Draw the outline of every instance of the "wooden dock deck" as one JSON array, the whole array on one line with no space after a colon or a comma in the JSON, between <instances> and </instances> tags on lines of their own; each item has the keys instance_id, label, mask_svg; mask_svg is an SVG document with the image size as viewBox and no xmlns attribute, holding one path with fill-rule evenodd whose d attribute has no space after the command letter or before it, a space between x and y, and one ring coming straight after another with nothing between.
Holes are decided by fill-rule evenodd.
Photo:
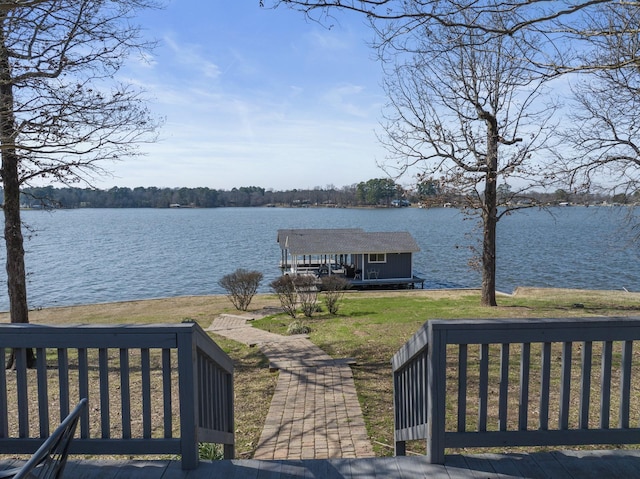
<instances>
[{"instance_id":1,"label":"wooden dock deck","mask_svg":"<svg viewBox=\"0 0 640 479\"><path fill-rule=\"evenodd\" d=\"M117 461L70 459L64 477L70 479L93 477L104 479L210 479L216 478L235 479L275 479L308 478L335 479L366 479L370 478L403 479L425 478L434 479L497 479L516 478L539 479L586 479L631 478L640 477L640 450L613 450L609 451L560 451L525 454L518 453L506 454L447 455L445 465L428 464L425 456L353 459L303 460L229 460L210 462L201 462L197 469L189 471L182 470L179 461ZM0 459L0 470L16 462Z\"/></svg>"}]
</instances>

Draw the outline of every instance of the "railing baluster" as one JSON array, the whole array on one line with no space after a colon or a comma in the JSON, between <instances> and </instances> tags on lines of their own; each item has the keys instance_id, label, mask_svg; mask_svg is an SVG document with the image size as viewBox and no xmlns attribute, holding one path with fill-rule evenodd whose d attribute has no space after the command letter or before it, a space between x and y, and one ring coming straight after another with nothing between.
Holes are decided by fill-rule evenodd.
<instances>
[{"instance_id":1,"label":"railing baluster","mask_svg":"<svg viewBox=\"0 0 640 479\"><path fill-rule=\"evenodd\" d=\"M36 355L37 388L39 425L40 437L45 438L49 436L49 422L48 387L48 383L46 357L46 348L37 348Z\"/></svg>"},{"instance_id":2,"label":"railing baluster","mask_svg":"<svg viewBox=\"0 0 640 479\"><path fill-rule=\"evenodd\" d=\"M215 390L213 394L215 395L217 405L216 409L212 410L212 414L214 419L213 424L214 429L222 428L226 428L227 426L224 419L219 412L223 409L223 405L225 401L226 391L223 372L213 364L211 364L214 370L214 376Z\"/></svg>"},{"instance_id":3,"label":"railing baluster","mask_svg":"<svg viewBox=\"0 0 640 479\"><path fill-rule=\"evenodd\" d=\"M403 420L403 416L405 409L404 398L402 392L401 384L404 370L393 372L393 390L394 412L394 455L398 456L402 456L406 455L406 445L405 441L397 441L397 431L404 429L407 425Z\"/></svg>"},{"instance_id":4,"label":"railing baluster","mask_svg":"<svg viewBox=\"0 0 640 479\"><path fill-rule=\"evenodd\" d=\"M142 411L143 433L143 438L151 438L152 426L151 413L152 415L151 406L151 392L150 357L150 352L148 348L141 348L141 362L142 396Z\"/></svg>"},{"instance_id":5,"label":"railing baluster","mask_svg":"<svg viewBox=\"0 0 640 479\"><path fill-rule=\"evenodd\" d=\"M216 372L211 363L205 360L207 375L208 389L207 393L213 398L213 408L210 403L207 409L207 417L208 423L207 427L215 428L214 425L216 421L214 409L218 407L219 396L220 392L218 388ZM206 401L203 397L203 400L206 405Z\"/></svg>"},{"instance_id":6,"label":"railing baluster","mask_svg":"<svg viewBox=\"0 0 640 479\"><path fill-rule=\"evenodd\" d=\"M479 380L479 398L478 431L484 432L487 428L488 394L488 380L489 358L489 344L482 344L480 348Z\"/></svg>"},{"instance_id":7,"label":"railing baluster","mask_svg":"<svg viewBox=\"0 0 640 479\"><path fill-rule=\"evenodd\" d=\"M520 385L519 408L519 430L523 431L528 429L529 390L530 368L530 343L521 343L521 350L520 373Z\"/></svg>"},{"instance_id":8,"label":"railing baluster","mask_svg":"<svg viewBox=\"0 0 640 479\"><path fill-rule=\"evenodd\" d=\"M409 365L402 373L401 378L402 389L403 419L403 423L405 427L410 427L412 423L411 422L410 407L409 409L411 391L410 390L410 377L411 369Z\"/></svg>"},{"instance_id":9,"label":"railing baluster","mask_svg":"<svg viewBox=\"0 0 640 479\"><path fill-rule=\"evenodd\" d=\"M623 345L622 358L621 378L620 385L620 412L619 427L625 429L629 428L629 417L630 399L631 379L633 343L632 341L624 341Z\"/></svg>"},{"instance_id":10,"label":"railing baluster","mask_svg":"<svg viewBox=\"0 0 640 479\"><path fill-rule=\"evenodd\" d=\"M78 351L79 399L85 398L89 398L88 358L87 348L79 348ZM80 417L80 429L82 438L90 438L89 418L90 400L88 406Z\"/></svg>"},{"instance_id":11,"label":"railing baluster","mask_svg":"<svg viewBox=\"0 0 640 479\"><path fill-rule=\"evenodd\" d=\"M418 377L416 382L416 386L419 392L418 399L418 403L416 407L418 410L418 417L417 424L424 424L426 420L426 400L427 400L425 383L423 379L426 373L426 355L420 354L417 360L418 368Z\"/></svg>"},{"instance_id":12,"label":"railing baluster","mask_svg":"<svg viewBox=\"0 0 640 479\"><path fill-rule=\"evenodd\" d=\"M108 358L108 350L105 348L99 348L99 380L100 398L101 420L101 437L107 440L110 436L110 400L109 381Z\"/></svg>"},{"instance_id":13,"label":"railing baluster","mask_svg":"<svg viewBox=\"0 0 640 479\"><path fill-rule=\"evenodd\" d=\"M214 400L213 402L214 406L209 408L210 422L209 427L216 429L221 423L217 414L216 411L220 406L223 392L218 369L211 363L207 361L207 363L209 370L209 374L211 378L211 382L210 393Z\"/></svg>"},{"instance_id":14,"label":"railing baluster","mask_svg":"<svg viewBox=\"0 0 640 479\"><path fill-rule=\"evenodd\" d=\"M166 348L162 350L162 363L163 385L164 424L164 438L173 438L173 432L172 393L172 380L171 350Z\"/></svg>"},{"instance_id":15,"label":"railing baluster","mask_svg":"<svg viewBox=\"0 0 640 479\"><path fill-rule=\"evenodd\" d=\"M211 397L211 402L215 405L216 397L215 399L215 394L212 394L213 388L213 378L208 364L202 355L200 355L200 360L203 372L204 387L201 387L200 396L200 400L202 405L203 417L203 422L206 426L204 427L210 427L211 422L210 409L210 404L206 401L205 396Z\"/></svg>"},{"instance_id":16,"label":"railing baluster","mask_svg":"<svg viewBox=\"0 0 640 479\"><path fill-rule=\"evenodd\" d=\"M29 437L29 417L28 396L27 365L26 348L15 348L14 351L15 357L16 377L16 381L18 404L18 420L19 438L25 438Z\"/></svg>"},{"instance_id":17,"label":"railing baluster","mask_svg":"<svg viewBox=\"0 0 640 479\"><path fill-rule=\"evenodd\" d=\"M124 439L128 439L132 437L131 424L131 400L130 383L129 350L125 348L119 348L120 368L121 409L122 423L122 436Z\"/></svg>"},{"instance_id":18,"label":"railing baluster","mask_svg":"<svg viewBox=\"0 0 640 479\"><path fill-rule=\"evenodd\" d=\"M200 390L199 396L200 400L200 407L202 416L201 419L204 427L210 427L211 421L209 405L205 398L208 396L215 405L215 395L212 394L213 387L213 383L209 366L202 355L198 355L201 368L201 375L200 379L201 383L199 388Z\"/></svg>"},{"instance_id":19,"label":"railing baluster","mask_svg":"<svg viewBox=\"0 0 640 479\"><path fill-rule=\"evenodd\" d=\"M548 430L549 410L550 380L551 362L551 343L545 342L542 349L541 379L540 394L540 404L539 429L544 430Z\"/></svg>"},{"instance_id":20,"label":"railing baluster","mask_svg":"<svg viewBox=\"0 0 640 479\"><path fill-rule=\"evenodd\" d=\"M410 413L412 427L421 423L420 414L420 398L421 394L419 385L422 372L421 371L418 362L412 364L411 369L411 379L408 383L410 393L409 402L409 408L408 412Z\"/></svg>"},{"instance_id":21,"label":"railing baluster","mask_svg":"<svg viewBox=\"0 0 640 479\"><path fill-rule=\"evenodd\" d=\"M589 411L590 405L591 383L592 350L592 342L588 341L582 343L581 370L580 407L579 425L577 426L581 429L589 429Z\"/></svg>"},{"instance_id":22,"label":"railing baluster","mask_svg":"<svg viewBox=\"0 0 640 479\"><path fill-rule=\"evenodd\" d=\"M563 342L562 348L560 396L559 423L559 429L564 430L568 429L569 408L570 402L571 364L572 366L572 342Z\"/></svg>"},{"instance_id":23,"label":"railing baluster","mask_svg":"<svg viewBox=\"0 0 640 479\"><path fill-rule=\"evenodd\" d=\"M57 351L58 378L59 384L59 394L60 402L59 406L60 414L59 418L60 422L69 414L70 408L70 401L71 401L69 389L69 369L68 350L65 348L58 348Z\"/></svg>"},{"instance_id":24,"label":"railing baluster","mask_svg":"<svg viewBox=\"0 0 640 479\"><path fill-rule=\"evenodd\" d=\"M507 431L508 405L509 373L510 346L509 343L501 343L500 373L499 409L499 431Z\"/></svg>"},{"instance_id":25,"label":"railing baluster","mask_svg":"<svg viewBox=\"0 0 640 479\"><path fill-rule=\"evenodd\" d=\"M604 341L602 349L601 378L600 423L599 425L601 429L608 429L610 425L611 390L612 369L612 351L613 341Z\"/></svg>"},{"instance_id":26,"label":"railing baluster","mask_svg":"<svg viewBox=\"0 0 640 479\"><path fill-rule=\"evenodd\" d=\"M460 433L466 430L466 421L467 411L466 407L467 397L467 381L468 353L468 348L466 344L460 344L458 350L458 416L457 429Z\"/></svg>"}]
</instances>

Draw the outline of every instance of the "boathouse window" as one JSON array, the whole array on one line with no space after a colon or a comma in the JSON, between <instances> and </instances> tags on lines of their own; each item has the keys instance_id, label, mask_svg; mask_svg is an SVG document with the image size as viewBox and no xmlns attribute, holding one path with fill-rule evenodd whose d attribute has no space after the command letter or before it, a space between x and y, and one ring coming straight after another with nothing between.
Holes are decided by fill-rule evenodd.
<instances>
[{"instance_id":1,"label":"boathouse window","mask_svg":"<svg viewBox=\"0 0 640 479\"><path fill-rule=\"evenodd\" d=\"M370 253L369 256L369 263L386 263L386 253Z\"/></svg>"}]
</instances>

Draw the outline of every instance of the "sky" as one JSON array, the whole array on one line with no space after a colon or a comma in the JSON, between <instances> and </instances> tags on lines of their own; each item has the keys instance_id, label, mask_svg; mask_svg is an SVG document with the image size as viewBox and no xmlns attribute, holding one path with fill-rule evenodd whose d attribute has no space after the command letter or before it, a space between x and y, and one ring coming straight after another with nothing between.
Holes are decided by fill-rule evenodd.
<instances>
[{"instance_id":1,"label":"sky","mask_svg":"<svg viewBox=\"0 0 640 479\"><path fill-rule=\"evenodd\" d=\"M235 187L254 186L277 190L335 186L339 188L387 175L378 165L384 163L387 152L379 142L381 113L386 97L382 88L382 69L368 43L374 37L363 16L338 14L331 28L309 21L300 13L285 8L271 9L259 8L259 0L165 0L165 9L144 12L137 20L147 36L160 42L149 59L131 58L117 78L145 88L151 114L163 120L158 142L141 146L142 156L103 166L113 174L96 180L94 185L100 188L148 186L165 187L205 187L230 190Z\"/></svg>"}]
</instances>

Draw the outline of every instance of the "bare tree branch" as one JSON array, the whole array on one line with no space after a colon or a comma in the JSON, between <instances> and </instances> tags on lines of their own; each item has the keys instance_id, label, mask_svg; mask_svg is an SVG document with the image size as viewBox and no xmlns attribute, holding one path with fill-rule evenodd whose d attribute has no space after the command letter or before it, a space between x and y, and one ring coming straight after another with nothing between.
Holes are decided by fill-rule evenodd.
<instances>
[{"instance_id":1,"label":"bare tree branch","mask_svg":"<svg viewBox=\"0 0 640 479\"><path fill-rule=\"evenodd\" d=\"M136 51L145 52L154 45L144 40L130 21L139 9L157 7L153 0L15 0L0 2L0 154L2 161L0 172L4 194L5 234L11 322L28 322L28 311L20 214L20 188L37 178L70 184L79 181L89 181L93 176L104 172L101 162L135 155L137 143L154 140L154 131L157 126L146 107L142 93L127 85L115 83L113 78L129 55Z\"/></svg>"},{"instance_id":2,"label":"bare tree branch","mask_svg":"<svg viewBox=\"0 0 640 479\"><path fill-rule=\"evenodd\" d=\"M417 36L411 39L411 50L402 52L404 41L395 45L393 58L386 58L388 67L385 86L389 99L383 126L386 136L380 139L390 152L389 161L400 173L417 168L421 170L420 178L440 178L441 182L465 193L468 206L480 212L483 225L482 271L482 300L484 305L495 305L496 226L499 219L498 205L508 210L524 207L509 203L510 196L497 194L500 182L505 186L508 178L517 178L529 187L543 183L543 156L531 161L534 154L546 151L550 146L548 138L553 127L552 120L556 106L548 100L543 100L548 76L530 68L527 46L537 44L534 34L522 32L509 36L480 35L477 30L460 28L441 28L430 33L441 40L436 46L428 38ZM466 11L458 23L471 23Z\"/></svg>"}]
</instances>

